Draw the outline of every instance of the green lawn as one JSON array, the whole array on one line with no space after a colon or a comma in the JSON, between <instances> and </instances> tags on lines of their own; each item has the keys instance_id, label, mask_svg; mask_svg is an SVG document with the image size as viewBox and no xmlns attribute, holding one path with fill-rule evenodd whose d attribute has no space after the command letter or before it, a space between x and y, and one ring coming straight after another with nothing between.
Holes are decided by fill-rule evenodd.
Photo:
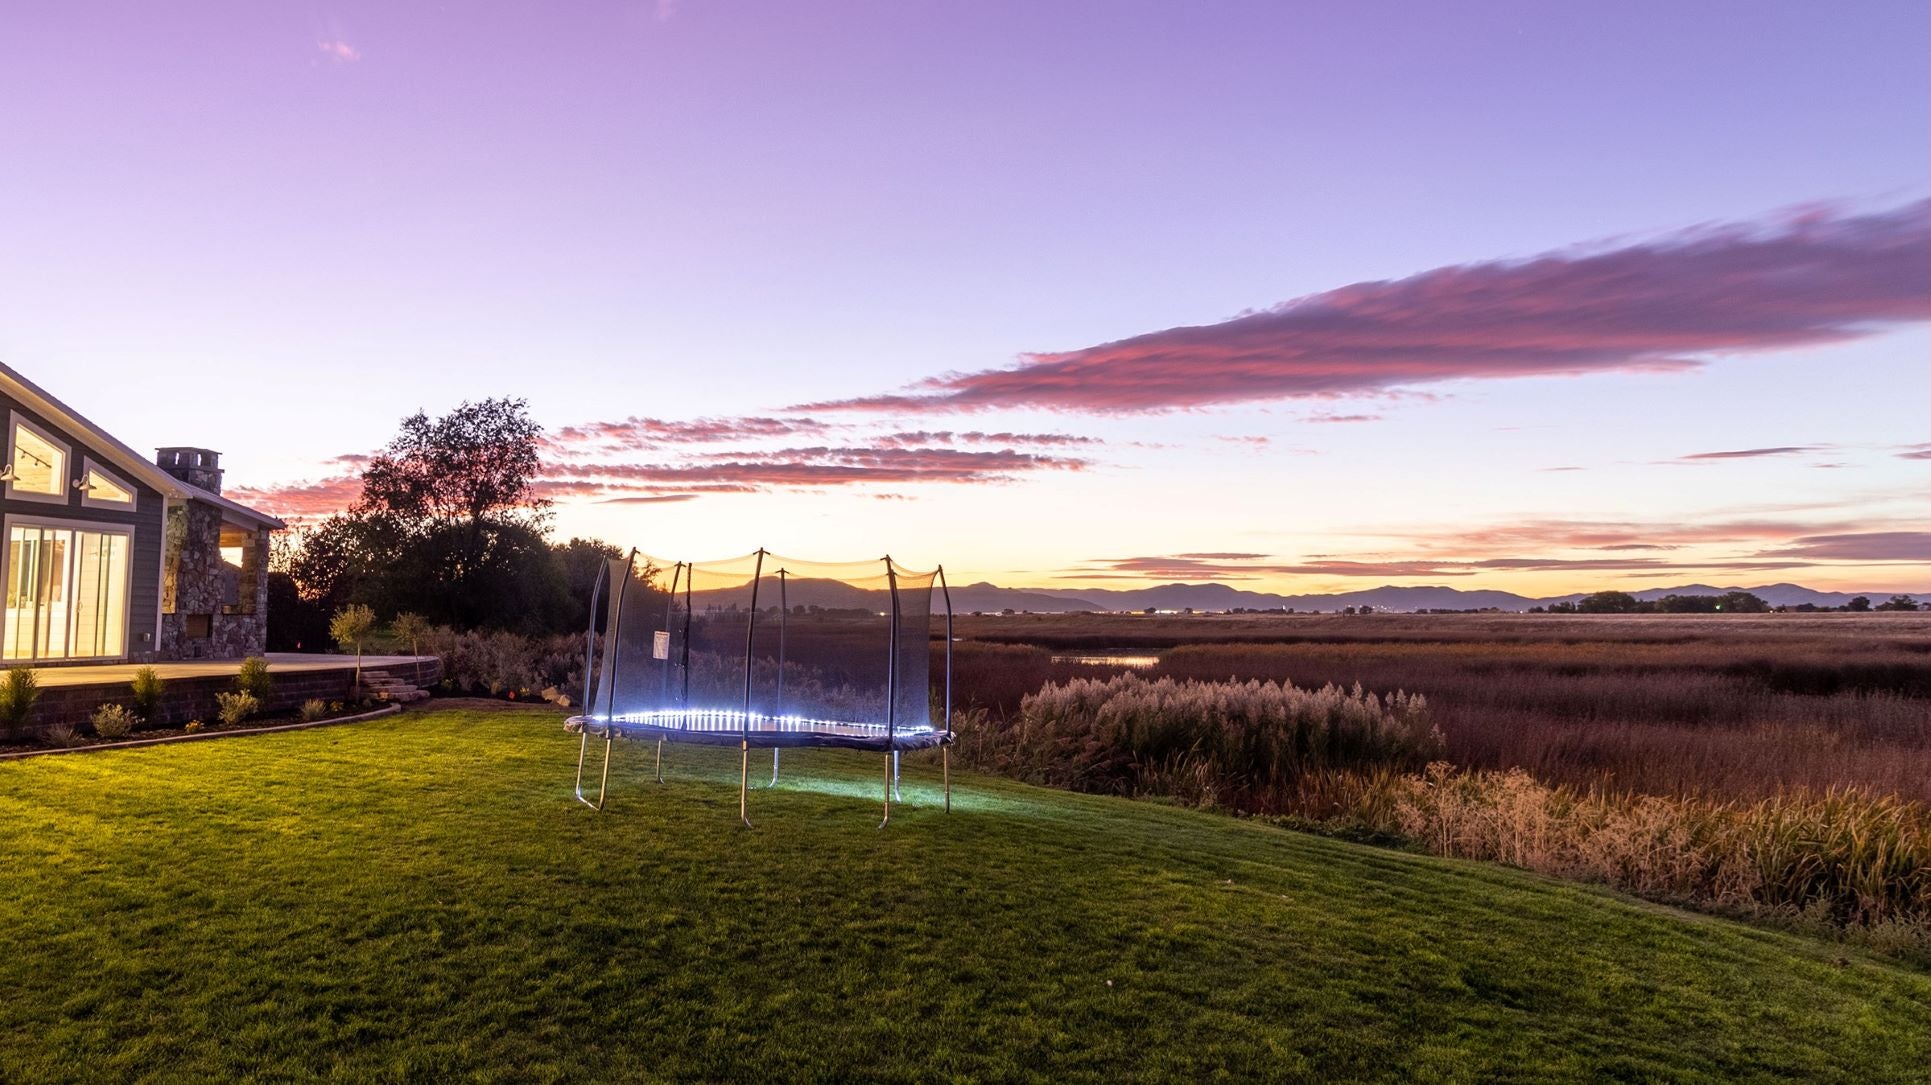
<instances>
[{"instance_id":1,"label":"green lawn","mask_svg":"<svg viewBox=\"0 0 1931 1085\"><path fill-rule=\"evenodd\" d=\"M736 753L671 747L670 783L651 783L646 749L620 746L611 808L601 816L574 803L569 788L576 748L550 711L439 710L339 728L0 764L0 1080L572 1079L1533 1080L1925 1080L1931 1073L1931 976L1819 942L1656 908L1506 870L1372 849L1203 814L959 777L951 816L937 810L936 766L908 764L907 807L877 831L879 757L798 752L786 787L752 797L753 831L736 825Z\"/></svg>"}]
</instances>

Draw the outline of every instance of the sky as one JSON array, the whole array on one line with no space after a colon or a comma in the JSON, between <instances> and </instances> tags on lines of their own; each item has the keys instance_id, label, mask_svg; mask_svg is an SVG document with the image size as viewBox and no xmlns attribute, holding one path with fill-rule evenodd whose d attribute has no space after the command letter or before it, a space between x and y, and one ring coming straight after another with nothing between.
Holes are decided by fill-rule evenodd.
<instances>
[{"instance_id":1,"label":"sky","mask_svg":"<svg viewBox=\"0 0 1931 1085\"><path fill-rule=\"evenodd\" d=\"M1068 587L1211 581L1295 593L1425 583L1526 593L1792 581L1823 589L1931 592L1931 65L1931 7L1920 3L987 3L586 0L580 3L88 3L0 0L0 358L137 448L188 443L222 451L231 495L308 519L354 500L357 457L382 446L403 416L497 395L524 399L548 432L543 483L558 531L699 561L766 547L799 557L945 563L951 581Z\"/></svg>"}]
</instances>

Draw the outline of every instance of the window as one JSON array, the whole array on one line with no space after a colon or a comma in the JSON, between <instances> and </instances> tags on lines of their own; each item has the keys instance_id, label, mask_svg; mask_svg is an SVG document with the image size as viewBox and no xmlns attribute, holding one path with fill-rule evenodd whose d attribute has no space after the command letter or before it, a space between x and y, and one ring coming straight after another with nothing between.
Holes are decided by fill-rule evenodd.
<instances>
[{"instance_id":1,"label":"window","mask_svg":"<svg viewBox=\"0 0 1931 1085\"><path fill-rule=\"evenodd\" d=\"M102 469L90 458L84 461L82 503L84 507L133 511L136 501L133 488Z\"/></svg>"},{"instance_id":2,"label":"window","mask_svg":"<svg viewBox=\"0 0 1931 1085\"><path fill-rule=\"evenodd\" d=\"M0 658L27 661L122 657L126 652L131 535L124 531L101 531L78 525L26 522L8 518L5 608L0 620Z\"/></svg>"},{"instance_id":3,"label":"window","mask_svg":"<svg viewBox=\"0 0 1931 1085\"><path fill-rule=\"evenodd\" d=\"M66 504L69 451L66 446L16 413L12 419L9 443L9 465L12 473L7 483L7 496Z\"/></svg>"}]
</instances>

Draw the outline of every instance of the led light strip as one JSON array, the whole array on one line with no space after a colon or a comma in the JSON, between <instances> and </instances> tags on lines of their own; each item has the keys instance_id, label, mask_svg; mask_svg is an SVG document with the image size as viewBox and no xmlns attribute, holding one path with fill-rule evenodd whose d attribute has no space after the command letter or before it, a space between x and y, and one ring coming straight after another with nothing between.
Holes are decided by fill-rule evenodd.
<instances>
[{"instance_id":1,"label":"led light strip","mask_svg":"<svg viewBox=\"0 0 1931 1085\"><path fill-rule=\"evenodd\" d=\"M885 733L888 729L907 734L937 730L929 725L904 725L893 728L886 724L816 719L794 715L775 716L738 710L678 709L619 714L614 717L597 717L602 723L619 725L636 724L678 730L714 732L742 731L747 729L764 732L816 732L850 730Z\"/></svg>"}]
</instances>

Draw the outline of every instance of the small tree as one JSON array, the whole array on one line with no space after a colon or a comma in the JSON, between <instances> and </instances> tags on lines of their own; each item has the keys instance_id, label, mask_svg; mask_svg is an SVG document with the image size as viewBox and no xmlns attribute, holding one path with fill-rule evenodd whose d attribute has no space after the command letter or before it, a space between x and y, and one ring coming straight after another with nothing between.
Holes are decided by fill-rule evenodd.
<instances>
[{"instance_id":1,"label":"small tree","mask_svg":"<svg viewBox=\"0 0 1931 1085\"><path fill-rule=\"evenodd\" d=\"M343 607L336 611L330 622L330 635L344 652L352 651L356 654L355 689L360 690L360 674L363 644L375 625L375 614L369 606L357 603Z\"/></svg>"},{"instance_id":2,"label":"small tree","mask_svg":"<svg viewBox=\"0 0 1931 1085\"><path fill-rule=\"evenodd\" d=\"M11 738L16 738L23 732L30 718L40 693L36 672L30 668L18 667L7 670L4 684L0 684L0 720L4 721L6 733Z\"/></svg>"},{"instance_id":3,"label":"small tree","mask_svg":"<svg viewBox=\"0 0 1931 1085\"><path fill-rule=\"evenodd\" d=\"M403 612L396 617L391 627L394 636L409 643L411 655L420 655L420 642L431 633L430 623L422 615L411 612Z\"/></svg>"},{"instance_id":4,"label":"small tree","mask_svg":"<svg viewBox=\"0 0 1931 1085\"><path fill-rule=\"evenodd\" d=\"M134 714L149 726L159 724L165 687L165 683L153 666L144 666L137 670L131 683L131 700Z\"/></svg>"},{"instance_id":5,"label":"small tree","mask_svg":"<svg viewBox=\"0 0 1931 1085\"><path fill-rule=\"evenodd\" d=\"M1847 603L1846 609L1853 612L1865 612L1871 610L1871 601L1868 597L1859 595L1853 598Z\"/></svg>"},{"instance_id":6,"label":"small tree","mask_svg":"<svg viewBox=\"0 0 1931 1085\"><path fill-rule=\"evenodd\" d=\"M1886 602L1876 606L1875 610L1896 612L1905 611L1916 611L1920 609L1918 602L1910 595L1895 595Z\"/></svg>"}]
</instances>

